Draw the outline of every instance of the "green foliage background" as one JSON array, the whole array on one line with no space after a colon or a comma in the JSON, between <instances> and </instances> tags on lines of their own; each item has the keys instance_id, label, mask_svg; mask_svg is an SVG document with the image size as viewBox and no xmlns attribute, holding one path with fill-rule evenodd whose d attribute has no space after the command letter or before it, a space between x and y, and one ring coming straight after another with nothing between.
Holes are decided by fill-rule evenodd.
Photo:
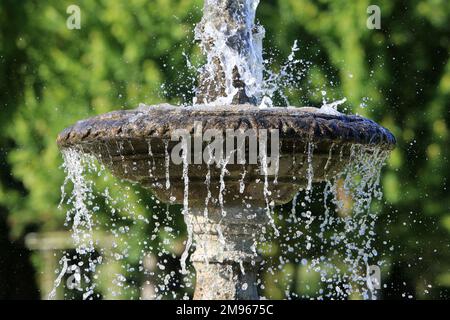
<instances>
[{"instance_id":1,"label":"green foliage background","mask_svg":"<svg viewBox=\"0 0 450 320\"><path fill-rule=\"evenodd\" d=\"M267 31L265 46L274 59L273 68L277 69L289 54L294 40L299 39L299 57L311 61L312 66L297 90L290 91L290 102L295 105L320 105L322 90L326 90L330 99L347 97L349 110L371 118L390 129L398 138L398 146L391 156L382 178L386 201L382 206L378 227L379 245L389 247L386 258L392 263L383 281L389 285L382 291L385 298L401 298L409 295L419 298L448 298L450 282L450 193L448 189L449 167L450 81L450 2L446 0L358 0L262 0L257 16ZM29 1L1 0L0 9L0 213L8 224L10 239L18 241L30 230L41 232L64 230L65 211L57 209L64 173L60 168L62 160L55 142L57 134L64 128L83 118L121 108L135 108L139 103L180 102L183 94L190 96L190 74L183 52L198 64L201 58L192 33L195 23L200 20L202 0L127 0ZM373 4L381 6L382 30L370 30L366 27L367 7ZM67 6L76 3L81 9L81 30L66 29ZM35 264L38 274L42 265L36 257Z\"/></svg>"}]
</instances>

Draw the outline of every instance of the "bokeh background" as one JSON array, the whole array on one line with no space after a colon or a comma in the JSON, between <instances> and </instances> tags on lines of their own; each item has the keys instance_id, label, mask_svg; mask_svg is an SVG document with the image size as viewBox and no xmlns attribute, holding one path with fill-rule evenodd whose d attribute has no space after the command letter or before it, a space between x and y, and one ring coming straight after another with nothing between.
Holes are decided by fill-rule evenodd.
<instances>
[{"instance_id":1,"label":"bokeh background","mask_svg":"<svg viewBox=\"0 0 450 320\"><path fill-rule=\"evenodd\" d=\"M62 0L28 1L0 0L0 299L38 299L47 297L62 250L71 250L64 208L58 209L63 180L62 159L55 142L58 132L80 119L121 108L135 108L141 101L149 104L162 102L181 103L192 98L193 71L187 67L185 53L195 65L201 64L201 55L193 39L193 28L201 16L202 0ZM447 299L450 293L450 194L449 190L450 60L450 2L446 0L358 0L262 0L257 17L266 29L266 55L271 61L271 68L276 71L285 61L296 39L299 45L298 57L311 62L311 66L293 90L286 90L292 105L320 105L325 90L329 100L347 97L346 110L372 118L391 130L398 139L398 145L384 169L382 178L385 200L380 203L377 243L388 263L383 272L382 299ZM151 217L162 211L148 201L147 205L136 202L135 206L150 217L150 224L129 223L133 237L131 251L124 259L128 265L139 265L140 244L154 227ZM143 293L144 276L130 272L127 276L127 292L112 294L105 288L97 288L103 298L139 298ZM173 235L165 253L176 264L185 235L181 217L174 220L179 233ZM81 8L81 30L70 30L66 28L67 6L75 4ZM367 7L374 4L381 8L381 30L370 30L366 27ZM284 298L283 290L274 280L268 287L273 298ZM301 294L310 287L295 283L292 289ZM170 208L172 215L179 216L178 208ZM147 265L154 263L150 257ZM161 239L168 235L158 234Z\"/></svg>"}]
</instances>

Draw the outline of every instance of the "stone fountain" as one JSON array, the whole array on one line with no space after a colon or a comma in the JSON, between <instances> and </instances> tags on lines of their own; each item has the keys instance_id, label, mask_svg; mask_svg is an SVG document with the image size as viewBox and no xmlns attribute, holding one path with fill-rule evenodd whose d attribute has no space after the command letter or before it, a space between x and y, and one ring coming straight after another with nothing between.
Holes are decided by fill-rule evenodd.
<instances>
[{"instance_id":1,"label":"stone fountain","mask_svg":"<svg viewBox=\"0 0 450 320\"><path fill-rule=\"evenodd\" d=\"M389 131L370 120L358 116L322 113L318 108L261 108L256 105L260 100L253 82L248 82L248 74L262 59L260 43L264 34L260 27L254 25L254 16L258 1L242 0L205 0L204 18L197 28L197 35L208 58L209 68L204 68L200 76L195 107L178 107L165 104L152 106L141 105L135 110L117 111L84 120L65 130L57 137L60 149L73 149L93 155L118 177L135 182L151 190L155 196L165 203L184 204L183 214L197 248L190 258L196 270L196 286L194 299L259 299L256 282L259 259L254 247L255 236L273 225L270 212L272 206L290 202L299 190L312 182L321 181L340 172L349 161L352 146L363 145L366 153L377 149L390 150L395 146L395 139ZM276 139L271 135L265 140L271 147L266 149L264 156L276 146L279 154L270 171L260 153L259 164L221 161L216 165L195 158L194 143L186 143L213 130L217 132L252 132L261 139L262 129L277 133ZM221 55L226 50L253 63L247 69L234 66L229 69ZM175 152L180 140L185 142L181 151L183 161L168 161L168 156ZM219 46L213 33L218 30L227 37ZM251 157L248 145L243 145L245 160ZM180 130L188 133L182 138L173 139ZM208 105L215 100L214 107ZM203 151L207 142L201 145Z\"/></svg>"}]
</instances>

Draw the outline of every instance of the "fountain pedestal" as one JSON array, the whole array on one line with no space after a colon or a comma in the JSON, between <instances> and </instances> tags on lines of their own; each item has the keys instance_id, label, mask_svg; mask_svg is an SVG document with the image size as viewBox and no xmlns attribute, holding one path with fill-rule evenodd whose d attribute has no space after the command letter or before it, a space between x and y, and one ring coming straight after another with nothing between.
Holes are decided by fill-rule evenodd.
<instances>
[{"instance_id":1,"label":"fountain pedestal","mask_svg":"<svg viewBox=\"0 0 450 320\"><path fill-rule=\"evenodd\" d=\"M247 86L245 82L262 83L263 74L262 43L265 33L263 28L255 23L256 9L259 1L241 0L205 0L202 21L196 26L196 38L200 43L202 50L207 58L207 63L202 69L200 76L196 95L198 103L207 103L215 100L220 97L232 96L228 101L234 104L257 103L256 92ZM246 61L241 66L237 61Z\"/></svg>"},{"instance_id":2,"label":"fountain pedestal","mask_svg":"<svg viewBox=\"0 0 450 320\"><path fill-rule=\"evenodd\" d=\"M190 218L194 220L193 229L194 238L196 245L196 250L190 258L196 271L197 277L194 299L203 300L258 300L259 296L256 283L259 266L261 259L257 254L255 241L268 220L265 210L257 209L247 212L241 208L227 208L225 216L220 208L209 209L206 217L203 209L191 211Z\"/></svg>"}]
</instances>

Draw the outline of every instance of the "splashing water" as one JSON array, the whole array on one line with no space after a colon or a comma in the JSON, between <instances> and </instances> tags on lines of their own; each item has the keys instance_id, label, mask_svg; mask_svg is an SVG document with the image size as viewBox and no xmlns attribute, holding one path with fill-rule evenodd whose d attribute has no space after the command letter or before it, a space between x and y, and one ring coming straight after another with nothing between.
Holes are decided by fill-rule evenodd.
<instances>
[{"instance_id":1,"label":"splashing water","mask_svg":"<svg viewBox=\"0 0 450 320\"><path fill-rule=\"evenodd\" d=\"M320 108L320 112L325 114L336 115L338 116L343 114L337 110L337 107L345 103L348 100L346 98L330 103L328 103L324 100L322 107Z\"/></svg>"},{"instance_id":2,"label":"splashing water","mask_svg":"<svg viewBox=\"0 0 450 320\"><path fill-rule=\"evenodd\" d=\"M286 60L278 69L272 65L276 59L273 51L264 52L262 43L265 35L264 27L255 22L256 12L261 0L238 0L244 10L240 13L235 13L233 19L241 22L229 24L216 18L217 12L207 8L220 7L221 0L207 0L205 4L204 19L196 26L194 36L196 40L200 42L200 46L206 58L206 62L202 66L195 65L191 62L186 52L181 53L185 59L187 71L181 74L189 74L187 84L183 78L175 85L167 83L161 88L166 96L170 94L164 88L171 87L170 95L179 95L182 106L201 105L222 106L236 104L243 88L246 96L250 98L249 102L262 108L274 107L276 102L276 106L291 106L287 92L304 89L314 91L315 88L309 87L310 82L301 84L303 88L299 88L300 83L307 75L312 63L305 59L301 59L296 57L300 49L299 43L296 39ZM338 115L337 107L345 102L345 98L334 102L326 102L325 98L319 112ZM221 8L220 15L225 17L227 8ZM302 105L310 102L301 100ZM329 84L334 86L333 81Z\"/></svg>"},{"instance_id":3,"label":"splashing water","mask_svg":"<svg viewBox=\"0 0 450 320\"><path fill-rule=\"evenodd\" d=\"M67 199L67 203L71 205L71 209L67 211L66 220L66 225L72 222L71 233L77 255L71 258L64 256L60 259L61 270L54 283L54 287L50 293L49 298L52 299L56 296L56 289L60 284L68 269L68 264L73 260L88 257L89 261L86 272L95 272L97 260L91 259L91 256L94 252L93 227L92 212L88 205L95 202L95 198L93 195L93 182L87 179L85 170L95 171L95 167L92 164L94 160L92 157L86 156L78 150L72 149L68 149L63 152L64 165L63 166L66 172L66 178L62 190L62 197L60 205L61 207L66 197L65 187L70 181L73 185L72 196ZM89 297L93 292L95 285L94 283L86 288L83 298Z\"/></svg>"},{"instance_id":4,"label":"splashing water","mask_svg":"<svg viewBox=\"0 0 450 320\"><path fill-rule=\"evenodd\" d=\"M171 185L170 184L170 156L168 151L169 145L169 143L167 139L164 143L165 153L165 167L166 183L165 188L166 186L166 190L169 190Z\"/></svg>"},{"instance_id":5,"label":"splashing water","mask_svg":"<svg viewBox=\"0 0 450 320\"><path fill-rule=\"evenodd\" d=\"M273 207L274 205L270 199L272 194L269 189L269 182L268 175L269 177L268 166L268 160L267 151L264 147L259 149L261 154L260 157L261 166L263 173L264 178L263 187L263 194L266 204L266 213L270 223L274 231L276 236L279 236L279 232L277 226L276 228L275 222L273 216Z\"/></svg>"},{"instance_id":6,"label":"splashing water","mask_svg":"<svg viewBox=\"0 0 450 320\"><path fill-rule=\"evenodd\" d=\"M206 10L204 18L200 24L196 28L195 38L201 42L201 47L206 56L206 63L201 70L201 74L208 75L202 81L202 85L206 85L215 81L215 76L223 73L224 77L224 95L216 98L212 101L204 101L205 104L216 105L230 105L239 91L235 84L236 76L236 70L239 75L240 80L245 84L245 92L248 97L254 97L259 100L262 92L263 74L262 41L266 32L263 27L255 24L256 10L259 4L259 0L246 0L241 4L245 7L238 12L234 13L235 19L242 22L240 26L235 26L218 23ZM205 8L219 5L218 0L205 0Z\"/></svg>"},{"instance_id":7,"label":"splashing water","mask_svg":"<svg viewBox=\"0 0 450 320\"><path fill-rule=\"evenodd\" d=\"M309 274L308 278L316 279L316 284L305 283L306 288L302 296L298 296L294 290L290 289L290 283L286 282L285 286L286 298L345 299L352 296L367 299L376 299L376 290L369 284L367 272L369 266L374 263L379 267L384 264L373 245L376 234L374 230L377 217L371 206L373 198L380 200L379 180L381 170L389 153L380 149L354 145L350 149L350 161L341 173L328 177L324 184L322 195L315 187L310 191L300 192L293 201L292 208L285 214L279 216L282 221L281 236L271 241L283 247L279 255L278 265L274 260L274 267L281 270L290 265L289 261L293 260L299 264L298 268ZM322 199L324 211L311 221L305 212L311 212L309 208L313 206L312 200L301 202L302 212L297 212L297 201L304 194L305 200L309 196L315 199ZM267 272L272 273L273 263L265 266ZM316 292L311 289L317 287L317 283L323 283ZM340 151L336 150L334 156L340 157Z\"/></svg>"},{"instance_id":8,"label":"splashing water","mask_svg":"<svg viewBox=\"0 0 450 320\"><path fill-rule=\"evenodd\" d=\"M72 231L72 236L77 247L77 251L81 254L85 254L93 251L92 230L92 224L91 213L86 204L90 201L94 200L92 197L92 182L85 179L85 164L90 164L93 159L86 157L81 153L72 149L68 149L63 152L64 162L64 168L67 174L66 181L71 181L73 184L73 196L67 200L73 204L73 208L67 213L66 222L70 222L73 218Z\"/></svg>"}]
</instances>

